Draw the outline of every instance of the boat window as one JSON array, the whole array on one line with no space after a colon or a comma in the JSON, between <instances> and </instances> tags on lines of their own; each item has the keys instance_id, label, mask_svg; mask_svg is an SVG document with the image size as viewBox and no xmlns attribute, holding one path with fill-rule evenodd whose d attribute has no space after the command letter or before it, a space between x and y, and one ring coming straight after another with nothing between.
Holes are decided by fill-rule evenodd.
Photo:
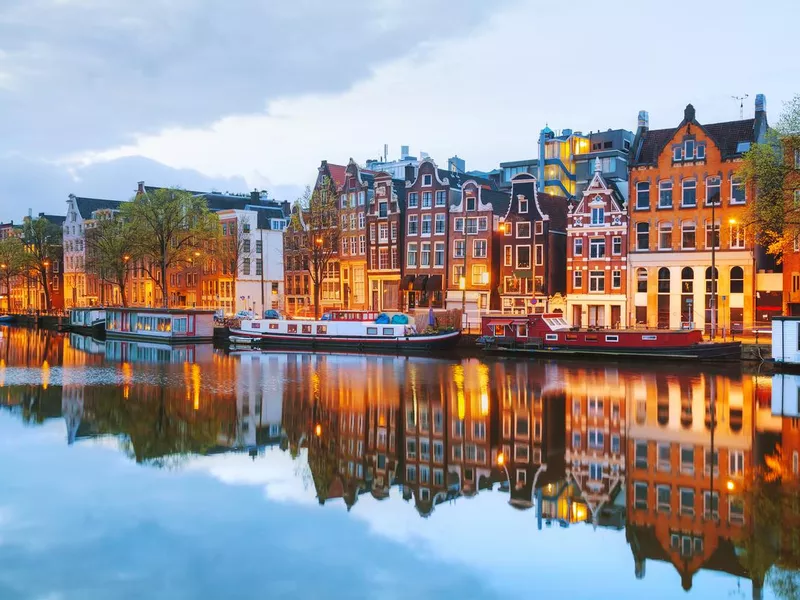
<instances>
[{"instance_id":1,"label":"boat window","mask_svg":"<svg viewBox=\"0 0 800 600\"><path fill-rule=\"evenodd\" d=\"M297 333L297 324L289 324L287 327L287 332L290 333Z\"/></svg>"},{"instance_id":2,"label":"boat window","mask_svg":"<svg viewBox=\"0 0 800 600\"><path fill-rule=\"evenodd\" d=\"M642 340L645 341L655 341L657 340L657 336L655 335L642 335Z\"/></svg>"},{"instance_id":3,"label":"boat window","mask_svg":"<svg viewBox=\"0 0 800 600\"><path fill-rule=\"evenodd\" d=\"M327 326L323 325L317 325L316 330L317 334L324 335L328 334L327 333Z\"/></svg>"},{"instance_id":4,"label":"boat window","mask_svg":"<svg viewBox=\"0 0 800 600\"><path fill-rule=\"evenodd\" d=\"M566 334L565 337L566 341L576 341L578 340L578 336L575 334Z\"/></svg>"},{"instance_id":5,"label":"boat window","mask_svg":"<svg viewBox=\"0 0 800 600\"><path fill-rule=\"evenodd\" d=\"M273 330L277 330L279 327L280 326L276 323L270 323L269 325L269 329Z\"/></svg>"},{"instance_id":6,"label":"boat window","mask_svg":"<svg viewBox=\"0 0 800 600\"><path fill-rule=\"evenodd\" d=\"M261 323L259 322L251 322L251 329L260 329L261 327Z\"/></svg>"},{"instance_id":7,"label":"boat window","mask_svg":"<svg viewBox=\"0 0 800 600\"><path fill-rule=\"evenodd\" d=\"M394 335L394 329L390 327L388 328L383 328L383 335Z\"/></svg>"},{"instance_id":8,"label":"boat window","mask_svg":"<svg viewBox=\"0 0 800 600\"><path fill-rule=\"evenodd\" d=\"M302 333L311 333L312 329L310 324L305 324L301 326L302 328Z\"/></svg>"},{"instance_id":9,"label":"boat window","mask_svg":"<svg viewBox=\"0 0 800 600\"><path fill-rule=\"evenodd\" d=\"M608 342L617 342L620 340L619 339L618 335L606 335L605 337L605 341Z\"/></svg>"},{"instance_id":10,"label":"boat window","mask_svg":"<svg viewBox=\"0 0 800 600\"><path fill-rule=\"evenodd\" d=\"M377 335L378 332L378 328L376 327L367 327L367 335Z\"/></svg>"},{"instance_id":11,"label":"boat window","mask_svg":"<svg viewBox=\"0 0 800 600\"><path fill-rule=\"evenodd\" d=\"M520 337L527 337L528 335L527 329L527 325L518 325L517 328L517 336Z\"/></svg>"},{"instance_id":12,"label":"boat window","mask_svg":"<svg viewBox=\"0 0 800 600\"><path fill-rule=\"evenodd\" d=\"M593 334L589 335L586 335L584 339L585 339L586 342L594 342L598 341L598 336Z\"/></svg>"},{"instance_id":13,"label":"boat window","mask_svg":"<svg viewBox=\"0 0 800 600\"><path fill-rule=\"evenodd\" d=\"M505 335L505 326L503 325L495 325L494 328L494 335L497 337L504 337Z\"/></svg>"},{"instance_id":14,"label":"boat window","mask_svg":"<svg viewBox=\"0 0 800 600\"><path fill-rule=\"evenodd\" d=\"M558 334L546 334L545 336L545 340L548 341L557 341L558 339Z\"/></svg>"}]
</instances>

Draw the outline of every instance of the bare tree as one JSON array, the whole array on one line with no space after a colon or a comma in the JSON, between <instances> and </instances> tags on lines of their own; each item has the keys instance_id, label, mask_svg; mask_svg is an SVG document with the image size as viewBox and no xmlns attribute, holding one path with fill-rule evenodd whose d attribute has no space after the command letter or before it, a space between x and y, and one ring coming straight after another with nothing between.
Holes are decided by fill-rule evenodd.
<instances>
[{"instance_id":1,"label":"bare tree","mask_svg":"<svg viewBox=\"0 0 800 600\"><path fill-rule=\"evenodd\" d=\"M87 230L85 240L87 254L86 259L86 270L93 272L101 281L119 287L122 305L127 307L126 284L130 261L135 249L133 228L124 222L120 215L109 213L101 218L97 219L93 227Z\"/></svg>"}]
</instances>

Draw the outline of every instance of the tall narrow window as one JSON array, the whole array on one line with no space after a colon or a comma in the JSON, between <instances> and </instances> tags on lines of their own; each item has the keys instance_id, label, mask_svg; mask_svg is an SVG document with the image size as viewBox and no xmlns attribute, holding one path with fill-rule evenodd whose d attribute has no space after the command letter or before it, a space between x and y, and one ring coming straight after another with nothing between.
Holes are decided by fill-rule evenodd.
<instances>
[{"instance_id":1,"label":"tall narrow window","mask_svg":"<svg viewBox=\"0 0 800 600\"><path fill-rule=\"evenodd\" d=\"M661 222L658 227L659 231L659 250L672 250L672 223L668 222Z\"/></svg>"},{"instance_id":2,"label":"tall narrow window","mask_svg":"<svg viewBox=\"0 0 800 600\"><path fill-rule=\"evenodd\" d=\"M583 256L583 237L575 237L573 244L573 252L574 256Z\"/></svg>"},{"instance_id":3,"label":"tall narrow window","mask_svg":"<svg viewBox=\"0 0 800 600\"><path fill-rule=\"evenodd\" d=\"M731 267L730 276L730 293L744 293L744 275L743 268L739 266Z\"/></svg>"},{"instance_id":4,"label":"tall narrow window","mask_svg":"<svg viewBox=\"0 0 800 600\"><path fill-rule=\"evenodd\" d=\"M694 250L696 247L696 224L692 221L687 221L682 223L681 230L682 228L681 246L683 250Z\"/></svg>"},{"instance_id":5,"label":"tall narrow window","mask_svg":"<svg viewBox=\"0 0 800 600\"><path fill-rule=\"evenodd\" d=\"M720 245L720 225L718 221L714 223L707 221L705 226L706 232L706 236L705 245L707 249L711 249L713 247L719 249Z\"/></svg>"},{"instance_id":6,"label":"tall narrow window","mask_svg":"<svg viewBox=\"0 0 800 600\"><path fill-rule=\"evenodd\" d=\"M650 186L649 182L638 182L636 185L636 210L648 210L650 207Z\"/></svg>"},{"instance_id":7,"label":"tall narrow window","mask_svg":"<svg viewBox=\"0 0 800 600\"><path fill-rule=\"evenodd\" d=\"M645 251L649 250L649 223L641 222L636 225L637 246L636 246L637 250L641 251Z\"/></svg>"},{"instance_id":8,"label":"tall narrow window","mask_svg":"<svg viewBox=\"0 0 800 600\"><path fill-rule=\"evenodd\" d=\"M637 271L637 292L647 292L647 283L648 277L646 268L639 268Z\"/></svg>"},{"instance_id":9,"label":"tall narrow window","mask_svg":"<svg viewBox=\"0 0 800 600\"><path fill-rule=\"evenodd\" d=\"M716 176L706 178L706 205L711 205L713 204L718 206L720 204L721 178Z\"/></svg>"},{"instance_id":10,"label":"tall narrow window","mask_svg":"<svg viewBox=\"0 0 800 600\"><path fill-rule=\"evenodd\" d=\"M744 204L746 201L746 194L745 181L732 175L731 180L731 204Z\"/></svg>"},{"instance_id":11,"label":"tall narrow window","mask_svg":"<svg viewBox=\"0 0 800 600\"><path fill-rule=\"evenodd\" d=\"M740 224L734 222L729 225L729 229L730 249L742 249L745 247L744 230Z\"/></svg>"},{"instance_id":12,"label":"tall narrow window","mask_svg":"<svg viewBox=\"0 0 800 600\"><path fill-rule=\"evenodd\" d=\"M682 182L682 196L681 205L684 207L692 207L696 206L696 180L692 179L687 179Z\"/></svg>"},{"instance_id":13,"label":"tall narrow window","mask_svg":"<svg viewBox=\"0 0 800 600\"><path fill-rule=\"evenodd\" d=\"M659 183L659 208L672 208L673 204L673 185L671 180L664 180Z\"/></svg>"}]
</instances>

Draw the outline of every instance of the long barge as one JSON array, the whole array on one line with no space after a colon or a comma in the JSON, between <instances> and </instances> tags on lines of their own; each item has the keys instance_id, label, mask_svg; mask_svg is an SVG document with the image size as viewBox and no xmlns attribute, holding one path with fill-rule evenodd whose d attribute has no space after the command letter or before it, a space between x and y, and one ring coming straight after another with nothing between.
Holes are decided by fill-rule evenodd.
<instances>
[{"instance_id":1,"label":"long barge","mask_svg":"<svg viewBox=\"0 0 800 600\"><path fill-rule=\"evenodd\" d=\"M592 329L571 327L560 314L549 314L543 313L517 316L497 315L486 315L482 317L482 334L478 341L485 351L558 357L595 357L608 359L621 358L695 360L732 360L741 358L741 342L705 342L701 330L640 330Z\"/></svg>"}]
</instances>

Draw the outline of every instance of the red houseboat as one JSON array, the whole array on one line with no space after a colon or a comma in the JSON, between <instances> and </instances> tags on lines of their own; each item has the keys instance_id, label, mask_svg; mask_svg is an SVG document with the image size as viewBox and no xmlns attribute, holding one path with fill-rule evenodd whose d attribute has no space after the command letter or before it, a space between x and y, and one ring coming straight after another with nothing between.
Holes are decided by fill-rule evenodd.
<instances>
[{"instance_id":1,"label":"red houseboat","mask_svg":"<svg viewBox=\"0 0 800 600\"><path fill-rule=\"evenodd\" d=\"M741 342L704 342L701 330L640 330L588 329L570 327L561 314L546 314L514 315L483 315L482 320L482 335L478 340L485 350L495 352L528 353L540 355L623 357L630 358L689 359L722 360L741 358Z\"/></svg>"}]
</instances>

